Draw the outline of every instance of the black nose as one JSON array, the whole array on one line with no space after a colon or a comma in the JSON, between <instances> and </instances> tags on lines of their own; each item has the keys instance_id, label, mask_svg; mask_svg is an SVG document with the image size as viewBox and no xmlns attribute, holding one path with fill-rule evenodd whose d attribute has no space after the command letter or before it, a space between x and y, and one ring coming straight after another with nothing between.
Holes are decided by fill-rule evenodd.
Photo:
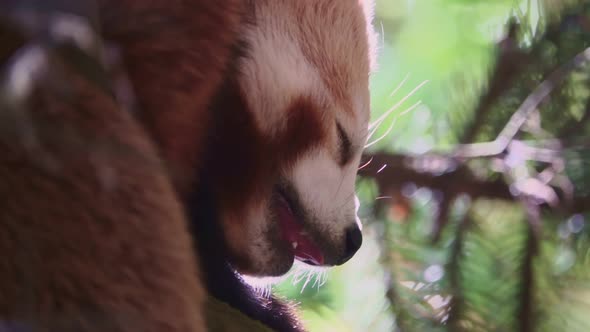
<instances>
[{"instance_id":1,"label":"black nose","mask_svg":"<svg viewBox=\"0 0 590 332\"><path fill-rule=\"evenodd\" d=\"M343 257L339 264L343 264L352 258L361 246L362 244L362 234L360 229L356 225L346 230L345 248L345 252Z\"/></svg>"}]
</instances>

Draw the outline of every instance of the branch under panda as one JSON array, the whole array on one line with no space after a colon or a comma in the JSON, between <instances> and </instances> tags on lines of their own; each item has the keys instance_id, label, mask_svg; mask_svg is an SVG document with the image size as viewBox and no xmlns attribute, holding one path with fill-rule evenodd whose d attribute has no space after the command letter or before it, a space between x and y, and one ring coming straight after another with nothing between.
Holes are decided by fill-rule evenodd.
<instances>
[{"instance_id":1,"label":"branch under panda","mask_svg":"<svg viewBox=\"0 0 590 332\"><path fill-rule=\"evenodd\" d=\"M365 154L363 160L372 160L358 172L360 177L376 181L381 195L387 195L395 191L400 191L406 184L413 184L419 187L426 187L440 192L446 197L455 197L461 194L466 194L472 199L484 198L518 202L519 197L511 192L511 187L504 178L486 179L479 177L466 165L453 157L441 154L420 155L416 156L400 154L376 153L372 154ZM590 197L583 196L565 199L555 208L560 212L566 214L578 213L587 209L590 204Z\"/></svg>"}]
</instances>

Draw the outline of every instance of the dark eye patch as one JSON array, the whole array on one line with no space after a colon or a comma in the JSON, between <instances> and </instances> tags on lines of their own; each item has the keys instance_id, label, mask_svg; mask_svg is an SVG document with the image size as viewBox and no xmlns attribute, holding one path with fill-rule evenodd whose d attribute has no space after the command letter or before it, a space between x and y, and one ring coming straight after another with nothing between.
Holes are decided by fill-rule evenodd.
<instances>
[{"instance_id":1,"label":"dark eye patch","mask_svg":"<svg viewBox=\"0 0 590 332\"><path fill-rule=\"evenodd\" d=\"M343 166L350 162L353 156L353 151L352 143L349 137L344 130L338 121L336 124L339 140L339 148L340 156L339 165Z\"/></svg>"}]
</instances>

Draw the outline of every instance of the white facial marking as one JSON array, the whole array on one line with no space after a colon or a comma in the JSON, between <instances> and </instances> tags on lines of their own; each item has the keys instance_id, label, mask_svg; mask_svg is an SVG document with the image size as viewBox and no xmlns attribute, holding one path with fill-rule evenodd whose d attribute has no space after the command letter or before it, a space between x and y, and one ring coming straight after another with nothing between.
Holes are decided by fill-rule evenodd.
<instances>
[{"instance_id":1,"label":"white facial marking","mask_svg":"<svg viewBox=\"0 0 590 332\"><path fill-rule=\"evenodd\" d=\"M293 165L284 165L290 169L279 169L296 190L301 207L311 216L309 222L315 234L329 242L328 246L344 246L345 230L356 223L360 226L360 222L356 214L359 205L355 193L355 180L361 153L358 148L364 146L367 131L369 114L368 73L371 69L372 59L367 53L374 54L374 42L370 19L372 15L372 0L346 1L339 0L310 2L262 0L252 2L253 18L255 22L244 35L248 53L239 64L240 74L239 85L259 132L270 139L285 132L290 108L297 99L304 98L311 103L323 122L323 130L335 129L324 134L335 136L319 142L315 148L304 152ZM271 223L275 218L270 217L268 201L264 201L241 217L251 221L243 235L249 242L248 255L261 268L277 262L273 258L277 250L268 238ZM339 143L335 128L337 121L344 129L352 144L356 147L351 161L342 166L336 153ZM361 34L364 24L368 26L369 46L364 43L365 34ZM295 249L301 246L298 242L286 243ZM363 10L367 21L358 20Z\"/></svg>"},{"instance_id":2,"label":"white facial marking","mask_svg":"<svg viewBox=\"0 0 590 332\"><path fill-rule=\"evenodd\" d=\"M247 37L249 44L249 56L242 62L241 69L244 76L241 82L241 88L248 92L245 96L251 110L255 110L254 114L257 124L263 132L268 133L272 136L286 127L287 119L285 112L294 99L303 96L310 97L318 101L327 98L328 94L316 69L307 61L300 48L298 43L294 40L292 35L279 31L264 31L262 28L248 32Z\"/></svg>"},{"instance_id":3,"label":"white facial marking","mask_svg":"<svg viewBox=\"0 0 590 332\"><path fill-rule=\"evenodd\" d=\"M356 162L341 167L327 149L316 149L299 160L294 167L290 177L299 196L301 203L311 216L312 221L319 223L320 228L328 231L331 235L340 236L346 228L350 227L355 215L354 186L356 174Z\"/></svg>"}]
</instances>

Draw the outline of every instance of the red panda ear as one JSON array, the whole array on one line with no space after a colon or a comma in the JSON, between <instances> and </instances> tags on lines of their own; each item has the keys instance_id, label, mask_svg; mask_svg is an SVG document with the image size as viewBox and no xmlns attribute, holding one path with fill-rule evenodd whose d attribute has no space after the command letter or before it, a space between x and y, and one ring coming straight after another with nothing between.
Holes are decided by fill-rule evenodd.
<instances>
[{"instance_id":1,"label":"red panda ear","mask_svg":"<svg viewBox=\"0 0 590 332\"><path fill-rule=\"evenodd\" d=\"M359 4L362 8L364 15L366 24L366 28L368 40L369 57L370 65L370 72L374 72L377 68L377 61L378 35L373 27L373 21L375 13L375 0L358 0Z\"/></svg>"}]
</instances>

